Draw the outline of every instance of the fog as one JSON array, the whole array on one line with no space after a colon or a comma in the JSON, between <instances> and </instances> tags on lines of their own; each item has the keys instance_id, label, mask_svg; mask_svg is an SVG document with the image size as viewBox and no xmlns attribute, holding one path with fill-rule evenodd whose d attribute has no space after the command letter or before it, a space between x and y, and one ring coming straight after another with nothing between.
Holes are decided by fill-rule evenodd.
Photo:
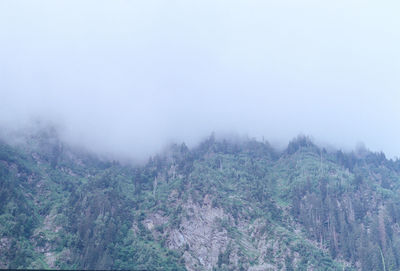
<instances>
[{"instance_id":1,"label":"fog","mask_svg":"<svg viewBox=\"0 0 400 271\"><path fill-rule=\"evenodd\" d=\"M244 0L164 1L158 0L126 1L23 1L0 1L0 125L3 131L29 127L36 120L58 124L64 139L102 153L109 153L135 159L142 159L158 151L171 142L185 142L192 147L213 131L221 135L235 134L269 140L274 144L283 145L300 133L312 136L316 141L345 149L351 149L362 141L372 151L383 151L390 157L400 156L400 1L344 1Z\"/></svg>"}]
</instances>

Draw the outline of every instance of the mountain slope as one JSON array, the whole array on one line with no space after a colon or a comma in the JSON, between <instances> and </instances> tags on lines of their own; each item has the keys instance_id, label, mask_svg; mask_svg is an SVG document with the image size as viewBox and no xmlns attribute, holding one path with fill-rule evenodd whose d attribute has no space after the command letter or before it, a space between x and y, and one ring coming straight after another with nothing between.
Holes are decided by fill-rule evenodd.
<instances>
[{"instance_id":1,"label":"mountain slope","mask_svg":"<svg viewBox=\"0 0 400 271\"><path fill-rule=\"evenodd\" d=\"M344 153L340 151L327 151L316 146L308 138L300 137L292 141L284 152L277 153L269 144L250 140L240 142L218 141L211 137L191 151L184 145L174 145L164 154L153 157L143 166L122 165L117 162L104 160L61 143L51 132L45 132L28 140L28 145L12 146L0 143L0 268L59 268L185 270L381 270L398 270L400 266L400 200L399 195L400 161L387 160L384 155L360 149L355 153Z\"/></svg>"}]
</instances>

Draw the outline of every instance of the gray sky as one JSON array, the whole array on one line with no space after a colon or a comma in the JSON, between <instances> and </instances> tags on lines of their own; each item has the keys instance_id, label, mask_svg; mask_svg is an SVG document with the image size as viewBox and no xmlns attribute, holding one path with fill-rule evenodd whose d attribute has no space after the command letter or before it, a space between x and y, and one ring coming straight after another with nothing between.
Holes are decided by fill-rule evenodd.
<instances>
[{"instance_id":1,"label":"gray sky","mask_svg":"<svg viewBox=\"0 0 400 271\"><path fill-rule=\"evenodd\" d=\"M300 133L311 135L318 141L332 144L341 148L352 148L361 141L374 151L382 150L390 157L400 157L400 1L369 1L339 0L334 1L262 0L242 0L165 1L157 0L135 1L70 1L5 1L0 2L0 124L4 127L21 127L35 117L62 124L66 138L103 152L111 152L139 159L159 150L170 141L185 141L191 146L213 131L224 134L232 132L284 143Z\"/></svg>"}]
</instances>

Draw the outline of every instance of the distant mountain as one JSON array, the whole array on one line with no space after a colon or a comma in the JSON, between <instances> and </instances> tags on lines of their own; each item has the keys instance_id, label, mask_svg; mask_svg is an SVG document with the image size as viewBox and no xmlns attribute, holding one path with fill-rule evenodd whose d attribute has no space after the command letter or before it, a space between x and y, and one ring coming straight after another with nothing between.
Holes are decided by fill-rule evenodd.
<instances>
[{"instance_id":1,"label":"distant mountain","mask_svg":"<svg viewBox=\"0 0 400 271\"><path fill-rule=\"evenodd\" d=\"M293 140L283 152L277 152L267 143L250 140L239 142L217 140L212 136L194 149L188 149L184 144L171 146L165 153L153 157L143 166L122 165L118 162L101 159L92 154L77 150L61 142L49 131L30 138L27 143L13 146L0 142L0 268L111 269L155 270L400 270L400 161L387 160L384 154L361 149L356 152L328 151L315 145L307 137L299 137Z\"/></svg>"}]
</instances>

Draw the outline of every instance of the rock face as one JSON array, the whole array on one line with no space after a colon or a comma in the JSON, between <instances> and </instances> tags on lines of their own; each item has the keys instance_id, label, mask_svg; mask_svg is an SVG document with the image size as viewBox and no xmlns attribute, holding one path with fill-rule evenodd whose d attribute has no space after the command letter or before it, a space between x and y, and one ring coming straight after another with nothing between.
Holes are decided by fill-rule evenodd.
<instances>
[{"instance_id":1,"label":"rock face","mask_svg":"<svg viewBox=\"0 0 400 271\"><path fill-rule=\"evenodd\" d=\"M181 219L178 227L169 227L169 218L158 213L150 213L143 222L144 226L151 232L155 238L165 237L168 248L175 250L184 250L183 257L185 261L185 265L188 270L199 270L199 268L206 270L210 270L217 265L219 254L225 251L228 244L229 239L227 231L221 225L222 219L229 219L229 215L225 214L222 208L213 208L207 194L202 204L196 204L189 200L186 202L180 202L179 204L182 208L181 212L185 214ZM167 229L161 236L157 228L165 226Z\"/></svg>"},{"instance_id":2,"label":"rock face","mask_svg":"<svg viewBox=\"0 0 400 271\"><path fill-rule=\"evenodd\" d=\"M220 220L229 217L219 208L212 208L208 201L208 197L207 195L202 206L195 204L190 201L185 204L184 214L187 214L183 217L178 229L174 229L169 232L168 246L173 249L185 249L184 257L186 266L189 270L197 270L200 266L207 270L211 270L213 266L216 266L219 254L225 250L228 242L228 235L226 230L220 227L219 222Z\"/></svg>"}]
</instances>

